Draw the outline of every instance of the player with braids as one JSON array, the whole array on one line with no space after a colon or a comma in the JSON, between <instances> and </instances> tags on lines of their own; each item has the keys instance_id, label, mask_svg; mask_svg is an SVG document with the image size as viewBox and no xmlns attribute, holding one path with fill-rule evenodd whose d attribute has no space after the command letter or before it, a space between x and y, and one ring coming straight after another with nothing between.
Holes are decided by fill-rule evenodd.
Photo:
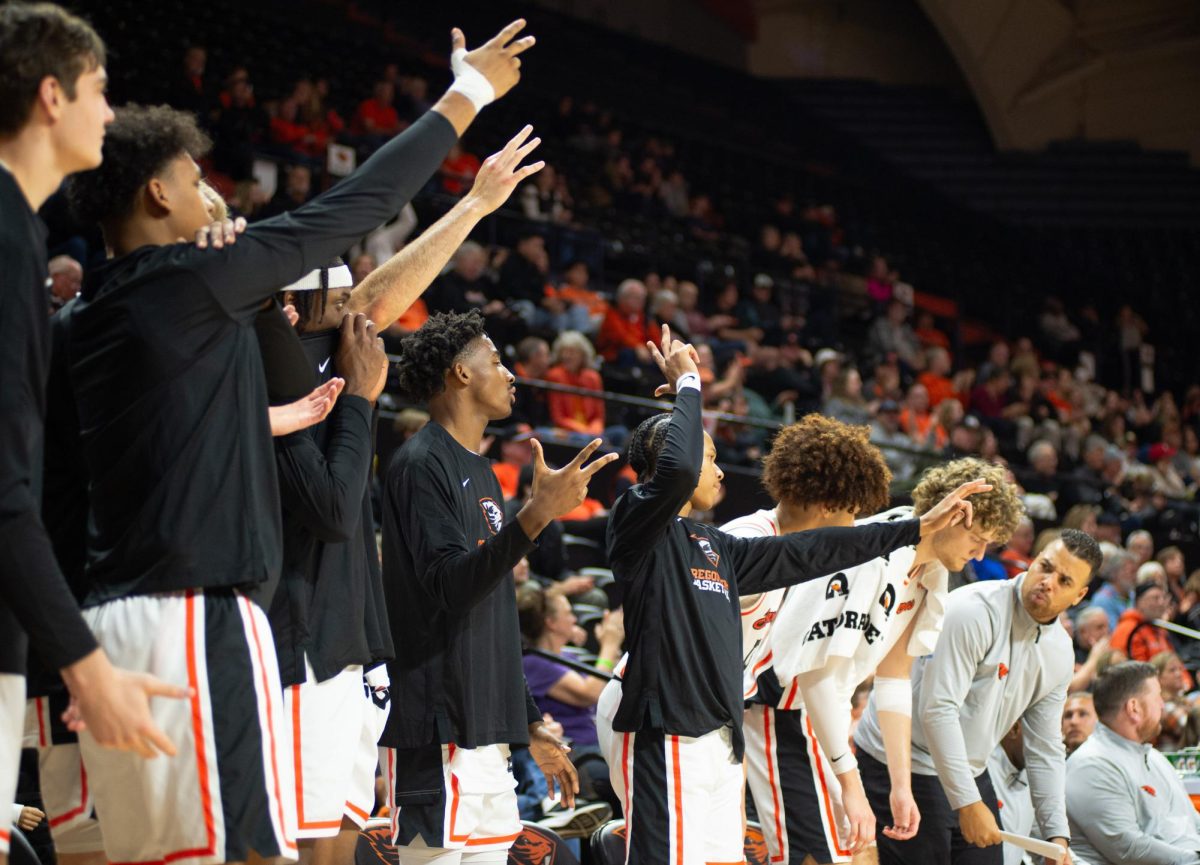
<instances>
[{"instance_id":1,"label":"player with braids","mask_svg":"<svg viewBox=\"0 0 1200 865\"><path fill-rule=\"evenodd\" d=\"M394 702L380 744L387 749L386 772L393 817L392 833L402 865L419 862L503 862L521 827L509 762L509 744L527 743L553 790L557 785L569 807L578 783L564 746L548 732L524 681L513 568L551 521L582 503L590 476L617 457L613 453L583 465L602 443L596 438L560 471L547 468L540 444L535 439L533 489L515 519L506 521L500 487L488 460L477 454L486 424L509 417L515 397L514 380L486 332L478 309L462 314L436 314L402 342L398 371L401 387L411 399L427 404L431 420L399 449L386 473L383 503L383 561L385 594L396 660L388 664Z\"/></svg>"},{"instance_id":2,"label":"player with braids","mask_svg":"<svg viewBox=\"0 0 1200 865\"><path fill-rule=\"evenodd\" d=\"M647 344L668 382L657 394L677 393L674 412L644 421L632 436L628 457L641 482L624 493L610 512L607 547L614 575L624 589L628 653L598 703L598 730L615 789L623 795L630 865L742 861L742 707L739 591L761 592L801 582L918 542L921 537L969 514L968 491L957 491L922 519L887 522L859 528L831 528L773 538L741 539L689 518L692 511L713 507L722 479L713 442L702 428L700 386L695 349L670 337L664 325L661 345Z\"/></svg>"}]
</instances>

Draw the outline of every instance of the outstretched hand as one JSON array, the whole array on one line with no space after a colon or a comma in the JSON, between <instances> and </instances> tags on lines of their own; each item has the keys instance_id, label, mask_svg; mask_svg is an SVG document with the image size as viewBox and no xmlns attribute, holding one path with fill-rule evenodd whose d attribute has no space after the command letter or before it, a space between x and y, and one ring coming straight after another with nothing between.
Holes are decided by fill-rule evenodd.
<instances>
[{"instance_id":1,"label":"outstretched hand","mask_svg":"<svg viewBox=\"0 0 1200 865\"><path fill-rule=\"evenodd\" d=\"M269 407L269 414L272 436L282 436L307 428L321 422L328 416L342 391L346 381L340 378L332 378L301 399L285 405Z\"/></svg>"},{"instance_id":2,"label":"outstretched hand","mask_svg":"<svg viewBox=\"0 0 1200 865\"><path fill-rule=\"evenodd\" d=\"M536 538L550 522L578 507L586 498L589 481L599 470L619 457L616 453L606 454L585 466L584 464L602 444L602 439L597 438L584 447L565 467L556 470L549 468L545 461L543 448L538 440L532 439L531 444L533 451L533 483L529 499L517 517L529 538Z\"/></svg>"},{"instance_id":3,"label":"outstretched hand","mask_svg":"<svg viewBox=\"0 0 1200 865\"><path fill-rule=\"evenodd\" d=\"M978 479L963 484L950 493L931 509L920 517L921 537L962 522L969 529L973 524L973 506L967 498L972 495L989 491L994 488L983 479Z\"/></svg>"},{"instance_id":4,"label":"outstretched hand","mask_svg":"<svg viewBox=\"0 0 1200 865\"><path fill-rule=\"evenodd\" d=\"M657 345L652 341L647 341L646 345L653 359L667 380L667 383L656 388L655 397L673 393L677 379L687 373L699 373L699 358L694 346L671 337L669 326L665 324L662 326L661 345Z\"/></svg>"},{"instance_id":5,"label":"outstretched hand","mask_svg":"<svg viewBox=\"0 0 1200 865\"><path fill-rule=\"evenodd\" d=\"M522 161L542 143L540 137L529 139L534 127L527 125L505 145L502 150L486 158L477 174L467 199L477 201L489 214L503 205L521 182L541 170L545 165L544 160L521 166Z\"/></svg>"},{"instance_id":6,"label":"outstretched hand","mask_svg":"<svg viewBox=\"0 0 1200 865\"><path fill-rule=\"evenodd\" d=\"M461 29L453 28L451 32L452 44L452 64L457 78L460 74L459 63L466 63L485 78L492 88L495 100L501 98L519 81L521 62L519 55L534 45L536 40L532 35L517 39L517 35L526 25L525 19L517 19L506 26L494 37L473 50L467 50L465 35Z\"/></svg>"}]
</instances>

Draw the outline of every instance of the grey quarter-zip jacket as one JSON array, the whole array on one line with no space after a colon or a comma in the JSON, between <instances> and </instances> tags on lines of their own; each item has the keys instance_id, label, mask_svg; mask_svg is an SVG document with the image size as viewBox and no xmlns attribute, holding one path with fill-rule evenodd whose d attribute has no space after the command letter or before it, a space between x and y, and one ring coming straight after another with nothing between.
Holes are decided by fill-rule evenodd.
<instances>
[{"instance_id":1,"label":"grey quarter-zip jacket","mask_svg":"<svg viewBox=\"0 0 1200 865\"><path fill-rule=\"evenodd\" d=\"M1181 780L1165 757L1156 749L1120 736L1100 721L1091 737L1073 753L1067 763L1067 808L1073 849L1092 865L1135 863L1142 865L1197 865L1200 861L1200 821Z\"/></svg>"},{"instance_id":2,"label":"grey quarter-zip jacket","mask_svg":"<svg viewBox=\"0 0 1200 865\"><path fill-rule=\"evenodd\" d=\"M912 732L912 772L938 777L952 808L961 809L981 799L974 779L986 770L991 752L1018 720L1022 722L1027 775L1038 825L1044 838L1069 837L1064 798L1065 750L1061 740L1061 715L1073 669L1074 656L1070 637L1059 623L1040 624L1031 617L1021 602L1020 592L1025 573L1011 580L975 583L949 593L943 631L933 656L916 661L912 674L914 717ZM855 742L879 761L886 759L873 696L855 734Z\"/></svg>"}]
</instances>

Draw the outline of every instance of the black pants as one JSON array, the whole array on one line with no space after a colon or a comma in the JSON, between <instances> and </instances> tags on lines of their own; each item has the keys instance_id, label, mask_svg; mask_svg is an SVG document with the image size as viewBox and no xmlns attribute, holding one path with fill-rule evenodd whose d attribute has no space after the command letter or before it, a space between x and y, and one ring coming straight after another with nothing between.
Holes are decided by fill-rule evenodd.
<instances>
[{"instance_id":1,"label":"black pants","mask_svg":"<svg viewBox=\"0 0 1200 865\"><path fill-rule=\"evenodd\" d=\"M859 769L866 794L877 819L877 839L880 865L909 865L913 863L952 863L956 865L1003 865L1003 845L980 848L969 844L963 837L959 828L958 813L951 807L938 777L912 773L912 794L920 812L920 823L917 835L908 841L896 841L885 836L881 829L893 823L889 799L891 787L887 766L859 748L858 756ZM988 774L985 770L975 781L982 799L1000 824L996 796Z\"/></svg>"}]
</instances>

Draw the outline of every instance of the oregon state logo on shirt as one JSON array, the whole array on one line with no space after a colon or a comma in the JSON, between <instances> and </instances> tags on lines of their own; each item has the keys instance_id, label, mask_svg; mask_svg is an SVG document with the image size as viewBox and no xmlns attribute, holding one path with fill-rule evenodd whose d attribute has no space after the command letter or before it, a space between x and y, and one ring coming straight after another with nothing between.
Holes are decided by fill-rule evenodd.
<instances>
[{"instance_id":1,"label":"oregon state logo on shirt","mask_svg":"<svg viewBox=\"0 0 1200 865\"><path fill-rule=\"evenodd\" d=\"M836 595L844 597L848 595L848 584L846 575L840 572L831 577L827 585L825 595L827 599L832 599Z\"/></svg>"},{"instance_id":2,"label":"oregon state logo on shirt","mask_svg":"<svg viewBox=\"0 0 1200 865\"><path fill-rule=\"evenodd\" d=\"M896 599L896 593L894 587L889 582L885 588L879 599L879 603L884 611L885 618L889 618Z\"/></svg>"},{"instance_id":3,"label":"oregon state logo on shirt","mask_svg":"<svg viewBox=\"0 0 1200 865\"><path fill-rule=\"evenodd\" d=\"M498 533L502 527L503 523L503 511L495 501L490 497L486 497L479 500L479 504L483 513L489 529L492 534Z\"/></svg>"},{"instance_id":4,"label":"oregon state logo on shirt","mask_svg":"<svg viewBox=\"0 0 1200 865\"><path fill-rule=\"evenodd\" d=\"M695 534L689 536L695 540L703 553L713 567L718 567L720 556L713 548L709 539Z\"/></svg>"}]
</instances>

